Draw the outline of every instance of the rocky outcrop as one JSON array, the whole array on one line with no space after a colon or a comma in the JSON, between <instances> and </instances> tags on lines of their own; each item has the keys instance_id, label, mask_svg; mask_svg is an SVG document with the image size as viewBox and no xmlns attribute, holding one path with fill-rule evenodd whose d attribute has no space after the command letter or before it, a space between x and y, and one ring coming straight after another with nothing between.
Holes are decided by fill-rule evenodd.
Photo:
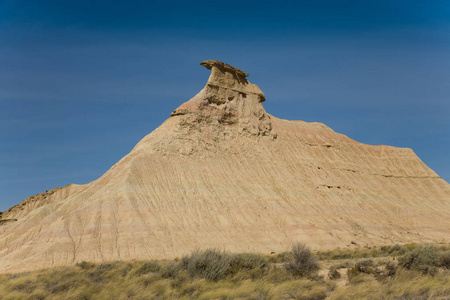
<instances>
[{"instance_id":1,"label":"rocky outcrop","mask_svg":"<svg viewBox=\"0 0 450 300\"><path fill-rule=\"evenodd\" d=\"M233 125L237 124L239 130L244 131L257 136L273 136L270 117L265 111L261 103L265 101L265 96L258 86L250 83L246 78L248 74L227 64L212 60L208 60L201 63L201 65L212 71L204 89L193 98L172 112L171 117L186 115L195 115L191 117L184 118L180 123L198 124L202 126L204 122L225 125Z\"/></svg>"},{"instance_id":2,"label":"rocky outcrop","mask_svg":"<svg viewBox=\"0 0 450 300\"><path fill-rule=\"evenodd\" d=\"M171 113L172 122L176 123L176 130L171 132L171 136L157 143L157 151L164 153L180 153L186 155L190 155L194 153L198 155L209 156L214 152L226 149L230 151L239 151L230 141L244 137L256 140L263 138L273 140L277 138L277 134L273 127L271 117L264 109L261 103L265 101L265 96L258 86L250 83L246 78L248 74L227 64L212 60L208 60L201 63L201 65L211 70L211 74L204 88L194 97L180 106Z\"/></svg>"},{"instance_id":3,"label":"rocky outcrop","mask_svg":"<svg viewBox=\"0 0 450 300\"><path fill-rule=\"evenodd\" d=\"M11 222L15 222L18 220L16 219L0 219L0 226L7 224Z\"/></svg>"},{"instance_id":4,"label":"rocky outcrop","mask_svg":"<svg viewBox=\"0 0 450 300\"><path fill-rule=\"evenodd\" d=\"M72 185L29 198L2 215L2 220L11 220L0 226L0 272L14 272L86 261L175 258L198 248L216 247L232 251L269 253L288 250L293 241L301 241L316 249L422 242L450 242L450 186L419 159L411 149L361 144L332 130L324 124L282 120L268 114L263 107L264 95L258 87L247 81L247 73L218 61L206 61L201 64L212 71L206 86L193 98L176 109L162 125L140 141L133 150L100 178L86 185Z\"/></svg>"}]
</instances>

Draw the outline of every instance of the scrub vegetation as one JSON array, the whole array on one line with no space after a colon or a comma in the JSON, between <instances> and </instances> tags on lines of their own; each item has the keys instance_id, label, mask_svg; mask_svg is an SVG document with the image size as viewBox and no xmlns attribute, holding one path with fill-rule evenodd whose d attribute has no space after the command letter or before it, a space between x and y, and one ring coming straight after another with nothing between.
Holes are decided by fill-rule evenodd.
<instances>
[{"instance_id":1,"label":"scrub vegetation","mask_svg":"<svg viewBox=\"0 0 450 300\"><path fill-rule=\"evenodd\" d=\"M230 253L215 249L199 250L174 261L139 261L98 263L82 262L72 266L58 267L25 273L0 275L0 298L5 299L170 299L174 298L189 299L384 299L448 299L450 292L450 247L446 245L399 245L380 247L313 252L305 244L294 244L291 251L267 256L254 253Z\"/></svg>"}]
</instances>

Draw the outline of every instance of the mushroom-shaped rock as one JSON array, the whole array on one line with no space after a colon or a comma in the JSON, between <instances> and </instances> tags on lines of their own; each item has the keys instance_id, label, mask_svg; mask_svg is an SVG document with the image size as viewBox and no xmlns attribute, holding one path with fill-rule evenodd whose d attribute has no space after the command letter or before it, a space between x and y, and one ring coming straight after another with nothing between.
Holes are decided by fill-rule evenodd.
<instances>
[{"instance_id":1,"label":"mushroom-shaped rock","mask_svg":"<svg viewBox=\"0 0 450 300\"><path fill-rule=\"evenodd\" d=\"M240 132L251 132L252 135L260 136L271 136L272 126L270 117L263 108L262 104L265 100L265 96L258 86L250 83L246 78L248 73L222 62L214 60L207 60L199 64L212 71L211 74L204 88L195 96L172 112L171 116L174 117L189 115L188 119L184 118L181 122L197 126L205 121L218 123L222 126L237 125Z\"/></svg>"}]
</instances>

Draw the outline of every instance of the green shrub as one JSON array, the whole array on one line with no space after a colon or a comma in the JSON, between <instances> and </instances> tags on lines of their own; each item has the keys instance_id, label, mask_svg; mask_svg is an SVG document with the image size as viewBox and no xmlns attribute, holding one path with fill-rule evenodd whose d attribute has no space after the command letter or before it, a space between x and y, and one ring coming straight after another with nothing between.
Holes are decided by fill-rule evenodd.
<instances>
[{"instance_id":1,"label":"green shrub","mask_svg":"<svg viewBox=\"0 0 450 300\"><path fill-rule=\"evenodd\" d=\"M305 244L301 243L297 243L292 246L291 252L293 259L285 263L285 268L294 275L305 276L313 274L317 272L320 268L317 258L313 255L311 251Z\"/></svg>"},{"instance_id":2,"label":"green shrub","mask_svg":"<svg viewBox=\"0 0 450 300\"><path fill-rule=\"evenodd\" d=\"M435 275L438 271L437 267L439 266L440 262L440 257L435 246L430 245L426 245L415 248L409 251L403 256L398 259L399 266L400 266L406 269L419 271L423 274Z\"/></svg>"}]
</instances>

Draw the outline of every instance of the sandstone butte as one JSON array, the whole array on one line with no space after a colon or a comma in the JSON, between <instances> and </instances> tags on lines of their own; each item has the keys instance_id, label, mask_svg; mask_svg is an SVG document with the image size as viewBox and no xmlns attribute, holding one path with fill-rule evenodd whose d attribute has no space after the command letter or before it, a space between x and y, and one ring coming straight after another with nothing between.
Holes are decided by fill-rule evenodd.
<instances>
[{"instance_id":1,"label":"sandstone butte","mask_svg":"<svg viewBox=\"0 0 450 300\"><path fill-rule=\"evenodd\" d=\"M143 259L172 259L195 250L213 247L229 251L266 253L286 251L294 241L304 242L314 249L383 245L398 243L450 243L450 185L423 163L411 149L362 144L334 131L323 124L279 119L267 113L262 105L266 97L257 86L246 80L248 74L225 63L209 60L200 64L212 71L205 87L194 97L177 108L161 126L145 137L129 153L98 179L85 185L72 184L30 197L1 214L0 227L0 273L26 271L59 265L68 265L83 261L101 261Z\"/></svg>"}]
</instances>

